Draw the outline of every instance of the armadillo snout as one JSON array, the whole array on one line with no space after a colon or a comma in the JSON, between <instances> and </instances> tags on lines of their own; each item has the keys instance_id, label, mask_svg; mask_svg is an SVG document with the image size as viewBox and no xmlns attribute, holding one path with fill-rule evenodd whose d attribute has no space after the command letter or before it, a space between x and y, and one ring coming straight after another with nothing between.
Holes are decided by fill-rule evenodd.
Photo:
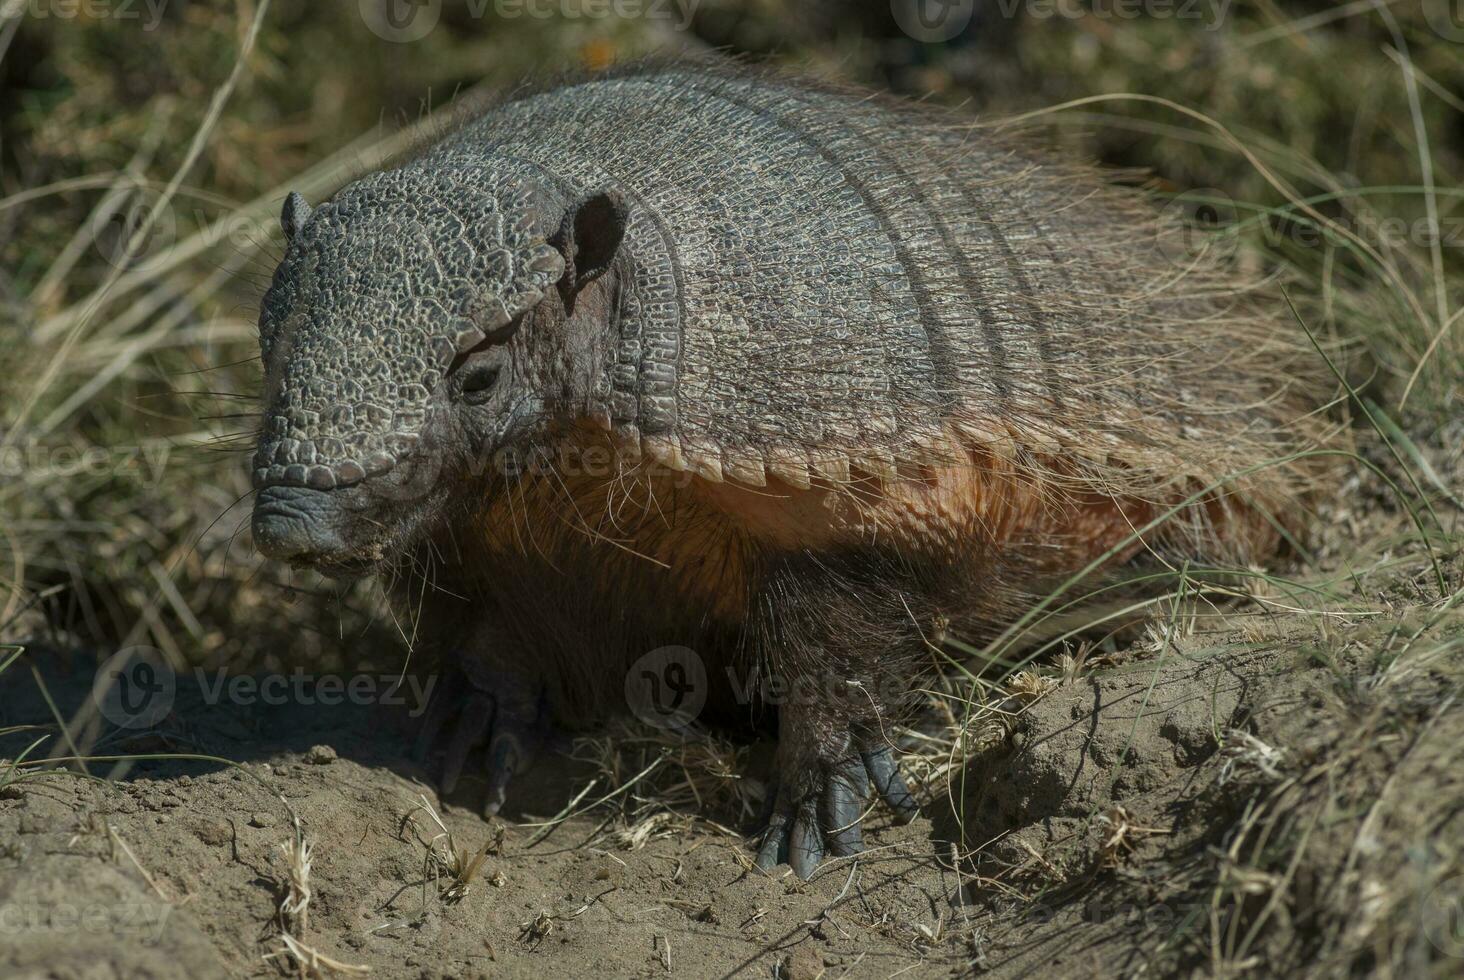
<instances>
[{"instance_id":1,"label":"armadillo snout","mask_svg":"<svg viewBox=\"0 0 1464 980\"><path fill-rule=\"evenodd\" d=\"M259 491L252 514L252 533L256 545L267 557L292 563L325 566L356 564L361 557L351 547L342 531L345 516L338 493L296 486L272 486Z\"/></svg>"}]
</instances>

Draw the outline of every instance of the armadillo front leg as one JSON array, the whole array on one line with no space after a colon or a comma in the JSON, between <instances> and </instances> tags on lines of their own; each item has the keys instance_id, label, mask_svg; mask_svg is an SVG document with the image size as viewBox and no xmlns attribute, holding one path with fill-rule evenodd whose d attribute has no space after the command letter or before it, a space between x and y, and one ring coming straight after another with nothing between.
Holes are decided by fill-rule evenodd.
<instances>
[{"instance_id":1,"label":"armadillo front leg","mask_svg":"<svg viewBox=\"0 0 1464 980\"><path fill-rule=\"evenodd\" d=\"M423 765L446 733L446 752L439 786L444 795L455 791L473 750L486 744L487 791L483 806L485 815L497 814L505 802L508 785L513 776L526 770L552 735L541 680L520 668L504 669L491 638L475 635L447 667L446 676L433 698L414 746L414 760Z\"/></svg>"},{"instance_id":2,"label":"armadillo front leg","mask_svg":"<svg viewBox=\"0 0 1464 980\"><path fill-rule=\"evenodd\" d=\"M890 701L909 688L904 669L908 616L903 602L896 602L897 583L880 581L882 592L872 599L868 581L856 581L824 565L815 567L797 561L780 568L766 594L777 598L764 610L762 634L770 649L765 656L769 699L778 701L777 785L768 826L756 862L766 870L786 861L800 877L807 879L825 856L849 856L863 849L861 822L867 813L870 786L903 823L918 815L918 807L897 767L888 722ZM877 561L863 565L857 577L879 570Z\"/></svg>"}]
</instances>

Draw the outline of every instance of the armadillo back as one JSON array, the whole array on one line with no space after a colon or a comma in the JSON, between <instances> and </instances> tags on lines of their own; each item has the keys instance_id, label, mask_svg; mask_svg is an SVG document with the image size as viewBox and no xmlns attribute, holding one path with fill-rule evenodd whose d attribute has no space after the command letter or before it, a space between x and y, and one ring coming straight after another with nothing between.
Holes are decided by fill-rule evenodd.
<instances>
[{"instance_id":1,"label":"armadillo back","mask_svg":"<svg viewBox=\"0 0 1464 980\"><path fill-rule=\"evenodd\" d=\"M1285 447L1302 402L1270 392L1296 347L1258 314L1246 288L1206 256L1165 250L1173 235L1135 195L1115 190L1087 171L1054 163L984 129L957 126L935 114L756 74L685 66L646 70L521 97L491 111L436 150L547 181L572 197L610 185L633 202L628 240L636 272L622 306L615 362L605 376L595 412L657 459L708 477L761 485L768 474L796 485L858 466L877 475L950 446L950 433L1071 459L1059 469L1113 491L1144 494L1156 485L1208 479Z\"/></svg>"}]
</instances>

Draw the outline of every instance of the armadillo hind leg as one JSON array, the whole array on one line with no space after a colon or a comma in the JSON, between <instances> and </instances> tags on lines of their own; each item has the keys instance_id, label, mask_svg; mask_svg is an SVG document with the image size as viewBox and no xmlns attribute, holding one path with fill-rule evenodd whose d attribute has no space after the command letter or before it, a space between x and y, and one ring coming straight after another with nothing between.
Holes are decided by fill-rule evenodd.
<instances>
[{"instance_id":1,"label":"armadillo hind leg","mask_svg":"<svg viewBox=\"0 0 1464 980\"><path fill-rule=\"evenodd\" d=\"M913 819L920 811L895 763L892 750L871 737L858 738L852 734L840 740L845 752L833 760L804 760L793 763L792 778L782 778L782 762L779 776L774 780L773 807L758 851L757 866L765 871L786 862L800 878L807 880L825 857L850 857L863 851L862 825L870 784L902 823Z\"/></svg>"},{"instance_id":2,"label":"armadillo hind leg","mask_svg":"<svg viewBox=\"0 0 1464 980\"><path fill-rule=\"evenodd\" d=\"M759 625L771 700L778 702L778 737L776 789L770 792L773 806L756 862L765 870L785 862L805 880L825 857L847 857L863 849L861 824L872 789L903 823L916 817L919 809L898 769L890 736L890 719L906 697L920 637L912 622L912 607L922 607L931 590L916 567L863 551L812 562L792 557L773 572L767 592L781 599Z\"/></svg>"}]
</instances>

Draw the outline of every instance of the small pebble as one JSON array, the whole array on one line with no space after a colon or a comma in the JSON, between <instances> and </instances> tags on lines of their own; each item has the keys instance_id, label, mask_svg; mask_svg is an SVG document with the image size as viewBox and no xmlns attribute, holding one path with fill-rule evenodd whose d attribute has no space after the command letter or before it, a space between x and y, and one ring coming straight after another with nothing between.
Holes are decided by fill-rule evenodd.
<instances>
[{"instance_id":1,"label":"small pebble","mask_svg":"<svg viewBox=\"0 0 1464 980\"><path fill-rule=\"evenodd\" d=\"M809 944L800 946L784 960L783 975L791 980L818 980L825 975L825 968L819 951Z\"/></svg>"},{"instance_id":2,"label":"small pebble","mask_svg":"<svg viewBox=\"0 0 1464 980\"><path fill-rule=\"evenodd\" d=\"M232 829L227 822L220 820L203 819L194 825L194 833L204 843L213 846L221 846L228 843L232 837Z\"/></svg>"},{"instance_id":3,"label":"small pebble","mask_svg":"<svg viewBox=\"0 0 1464 980\"><path fill-rule=\"evenodd\" d=\"M339 758L336 751L332 746L322 744L313 746L306 754L306 762L317 765L325 765Z\"/></svg>"},{"instance_id":4,"label":"small pebble","mask_svg":"<svg viewBox=\"0 0 1464 980\"><path fill-rule=\"evenodd\" d=\"M39 795L30 795L20 812L17 831L21 834L40 834L69 831L75 824L75 817L70 808L45 796Z\"/></svg>"}]
</instances>

